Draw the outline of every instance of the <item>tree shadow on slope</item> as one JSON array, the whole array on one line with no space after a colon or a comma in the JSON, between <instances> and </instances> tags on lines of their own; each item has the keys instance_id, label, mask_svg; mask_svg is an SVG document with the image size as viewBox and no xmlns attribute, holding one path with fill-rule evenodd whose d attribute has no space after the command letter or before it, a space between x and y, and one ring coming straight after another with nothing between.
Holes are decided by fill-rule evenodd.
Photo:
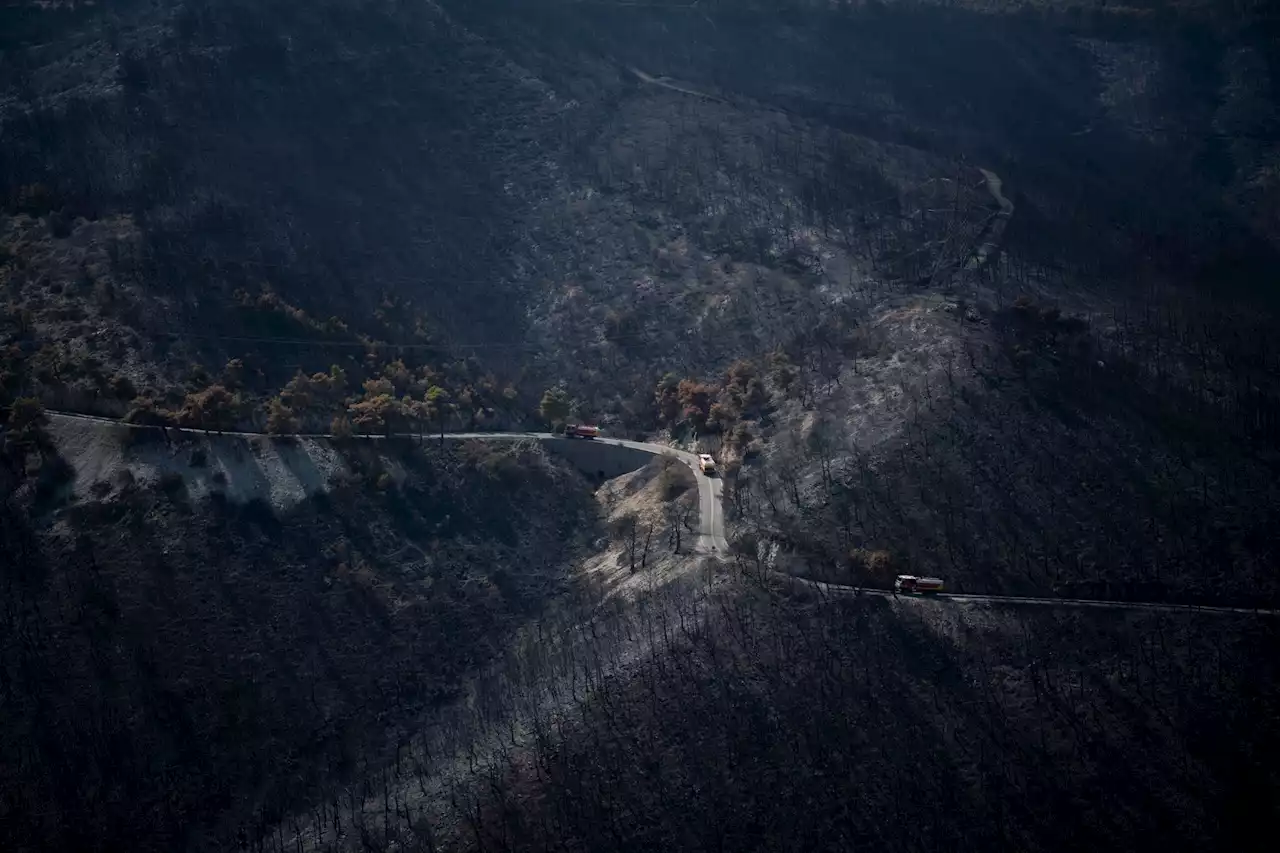
<instances>
[{"instance_id":1,"label":"tree shadow on slope","mask_svg":"<svg viewBox=\"0 0 1280 853\"><path fill-rule=\"evenodd\" d=\"M1150 842L1174 850L1200 849L1244 831L1221 823L1231 804L1201 789L1208 768L1214 784L1225 782L1230 762L1199 764L1206 756L1169 731L1197 714L1206 731L1226 736L1243 708L1260 727L1249 735L1252 748L1266 748L1279 734L1260 706L1233 700L1221 680L1250 672L1249 633L1216 647L1224 662L1217 681L1192 654L1213 653L1213 623L1134 624L1160 633L1115 635L1111 616L973 618L877 601L779 602L737 600L719 608L711 626L648 661L628 678L608 683L552 745L540 746L504 780L492 780L468 819L477 850L499 842L519 851L554 842L584 849L790 850L905 849L979 850L1005 846L1028 850L1123 849ZM1132 702L1175 702L1167 718ZM1274 671L1262 680L1262 695L1275 695ZM1263 827L1275 808L1265 809L1246 824Z\"/></svg>"}]
</instances>

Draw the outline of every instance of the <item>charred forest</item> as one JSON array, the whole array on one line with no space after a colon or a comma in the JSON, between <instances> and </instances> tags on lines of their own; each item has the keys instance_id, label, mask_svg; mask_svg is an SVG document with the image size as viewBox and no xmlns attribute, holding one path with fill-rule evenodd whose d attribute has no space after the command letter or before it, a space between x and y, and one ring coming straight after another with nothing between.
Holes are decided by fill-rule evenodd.
<instances>
[{"instance_id":1,"label":"charred forest","mask_svg":"<svg viewBox=\"0 0 1280 853\"><path fill-rule=\"evenodd\" d=\"M305 851L888 850L1257 850L1280 813L1277 629L1280 625L1280 16L1258 0L350 0L13 0L0 8L0 827L5 850ZM729 552L700 547L703 476L667 458L603 485L532 443L445 442L447 432L563 432L567 423L714 459ZM935 575L965 601L890 595L897 574Z\"/></svg>"}]
</instances>

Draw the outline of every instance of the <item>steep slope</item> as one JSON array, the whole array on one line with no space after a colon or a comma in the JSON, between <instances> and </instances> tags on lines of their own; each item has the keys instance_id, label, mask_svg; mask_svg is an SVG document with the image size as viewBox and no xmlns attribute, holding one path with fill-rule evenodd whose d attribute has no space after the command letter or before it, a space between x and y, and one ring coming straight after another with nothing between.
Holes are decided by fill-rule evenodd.
<instances>
[{"instance_id":1,"label":"steep slope","mask_svg":"<svg viewBox=\"0 0 1280 853\"><path fill-rule=\"evenodd\" d=\"M1275 666L1257 661L1253 648L1275 644L1275 620L1243 621L1215 616L997 610L938 602L787 596L741 577L633 616L632 622L603 619L583 639L577 684L591 686L574 713L539 712L518 679L494 687L523 712L519 727L504 733L478 779L434 803L372 789L372 806L342 834L305 822L284 837L309 849L609 850L919 850L1125 850L1153 843L1170 850L1269 849L1264 828L1275 819L1280 780L1264 758L1277 746ZM412 751L390 790L415 792L430 782L433 754ZM519 670L547 674L546 656L526 647ZM629 650L656 642L656 652L626 666Z\"/></svg>"},{"instance_id":2,"label":"steep slope","mask_svg":"<svg viewBox=\"0 0 1280 853\"><path fill-rule=\"evenodd\" d=\"M193 1L84 10L73 25L51 13L45 40L21 45L6 65L0 109L6 142L0 158L0 194L7 206L0 228L12 314L23 319L16 331L36 338L33 379L52 396L73 389L80 407L110 404L108 382L121 373L136 392L185 392L193 363L215 378L230 357L243 360L250 392L275 393L299 367L311 372L339 363L360 379L396 358L440 370L494 342L490 364L509 379L519 372L502 345L524 338L528 271L519 268L527 208L555 185L554 167L542 153L560 107L551 93L453 22L432 3L324 2L229 3ZM475 381L485 370L475 363L457 372ZM377 342L411 345L408 350L379 349Z\"/></svg>"},{"instance_id":3,"label":"steep slope","mask_svg":"<svg viewBox=\"0 0 1280 853\"><path fill-rule=\"evenodd\" d=\"M30 437L33 402L154 422L397 433L578 417L719 454L740 569L781 553L810 576L882 584L903 568L939 573L964 590L1274 604L1280 592L1280 353L1275 349L1278 29L1262 3L1181 3L714 0L688 2L143 0L7 5L0 11L0 404L5 572L1 813L18 848L514 848L797 847L1244 847L1274 815L1276 777L1252 757L1275 751L1273 634L1253 623L1027 615L1024 621L896 603L799 605L712 570L652 612L563 614L570 639L543 636L546 589L561 584L587 497L537 455L449 455L406 464L303 442L233 452L234 442L110 452L83 436L57 435L64 459ZM420 730L425 712L518 635L501 671L455 708L467 724ZM631 590L635 520L611 531L628 564L601 561Z\"/></svg>"},{"instance_id":4,"label":"steep slope","mask_svg":"<svg viewBox=\"0 0 1280 853\"><path fill-rule=\"evenodd\" d=\"M242 503L246 480L272 478L272 448L228 439L191 443L157 480L131 474L151 451L135 447L96 467L87 498L36 516L24 511L23 489L3 502L2 717L0 811L8 850L228 849L284 816L334 801L347 781L376 773L432 709L455 699L463 680L499 655L518 626L545 615L572 585L571 563L594 535L594 507L578 476L556 467L534 447L423 453L411 447L330 449L311 443L280 453L311 488L273 506L268 495ZM111 450L63 431L59 439L82 473ZM224 455L230 476L208 478L201 464Z\"/></svg>"},{"instance_id":5,"label":"steep slope","mask_svg":"<svg viewBox=\"0 0 1280 853\"><path fill-rule=\"evenodd\" d=\"M579 102L578 200L563 226L580 244L557 258L562 295L537 313L578 356L565 371L582 398L628 422L700 438L747 462L735 494L743 530L807 552L813 573L849 579L861 552L888 549L904 567L945 574L970 591L1065 592L1248 603L1280 596L1275 572L1280 376L1271 270L1280 264L1267 174L1280 142L1275 111L1263 104L1277 68L1273 17L1257 7L1230 21L1195 3L1168 17L1128 6L1090 15L1004 14L982 4L889 3L838 12L805 3L714 4L706 9L490 2L447 4L459 19ZM665 372L652 392L634 387Z\"/></svg>"}]
</instances>

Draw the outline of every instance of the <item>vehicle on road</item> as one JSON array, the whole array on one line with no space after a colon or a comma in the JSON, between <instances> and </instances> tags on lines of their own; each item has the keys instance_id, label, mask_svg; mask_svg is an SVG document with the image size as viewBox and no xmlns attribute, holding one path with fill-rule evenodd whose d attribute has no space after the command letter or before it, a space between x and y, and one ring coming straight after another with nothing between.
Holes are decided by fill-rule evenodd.
<instances>
[{"instance_id":1,"label":"vehicle on road","mask_svg":"<svg viewBox=\"0 0 1280 853\"><path fill-rule=\"evenodd\" d=\"M566 424L564 434L566 438L571 438L594 439L600 435L600 428L592 425Z\"/></svg>"},{"instance_id":2,"label":"vehicle on road","mask_svg":"<svg viewBox=\"0 0 1280 853\"><path fill-rule=\"evenodd\" d=\"M708 454L699 454L698 459L699 463L699 467L702 473L709 476L716 474L716 464L714 458Z\"/></svg>"},{"instance_id":3,"label":"vehicle on road","mask_svg":"<svg viewBox=\"0 0 1280 853\"><path fill-rule=\"evenodd\" d=\"M938 578L907 575L898 575L894 582L894 591L909 594L926 594L942 592L944 586L944 581Z\"/></svg>"}]
</instances>

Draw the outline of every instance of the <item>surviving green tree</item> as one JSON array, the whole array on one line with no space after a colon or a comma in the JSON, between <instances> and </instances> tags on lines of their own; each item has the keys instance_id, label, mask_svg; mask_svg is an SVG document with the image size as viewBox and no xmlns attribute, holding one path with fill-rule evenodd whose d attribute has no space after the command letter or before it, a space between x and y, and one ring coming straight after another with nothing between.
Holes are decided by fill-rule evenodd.
<instances>
[{"instance_id":1,"label":"surviving green tree","mask_svg":"<svg viewBox=\"0 0 1280 853\"><path fill-rule=\"evenodd\" d=\"M561 385L546 390L542 397L539 408L540 414L553 428L566 421L572 410L572 404L567 392Z\"/></svg>"}]
</instances>

